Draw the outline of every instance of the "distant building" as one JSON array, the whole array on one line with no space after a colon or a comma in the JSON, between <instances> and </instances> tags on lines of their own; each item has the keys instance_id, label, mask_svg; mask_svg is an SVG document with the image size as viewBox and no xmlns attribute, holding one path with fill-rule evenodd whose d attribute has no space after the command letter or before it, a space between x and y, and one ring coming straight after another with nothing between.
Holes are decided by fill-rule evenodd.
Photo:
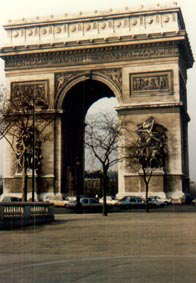
<instances>
[{"instance_id":1,"label":"distant building","mask_svg":"<svg viewBox=\"0 0 196 283\"><path fill-rule=\"evenodd\" d=\"M84 185L84 194L89 195L93 195L93 196L97 195L101 197L102 195L102 175L100 171L97 171L93 172L85 172ZM110 171L109 174L109 182L108 186L107 195L116 195L118 191L118 183L117 172Z\"/></svg>"}]
</instances>

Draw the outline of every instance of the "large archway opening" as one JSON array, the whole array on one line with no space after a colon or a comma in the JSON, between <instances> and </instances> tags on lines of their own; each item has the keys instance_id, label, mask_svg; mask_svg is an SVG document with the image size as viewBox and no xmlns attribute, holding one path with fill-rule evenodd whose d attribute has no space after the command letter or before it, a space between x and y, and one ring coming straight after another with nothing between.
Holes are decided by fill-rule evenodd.
<instances>
[{"instance_id":1,"label":"large archway opening","mask_svg":"<svg viewBox=\"0 0 196 283\"><path fill-rule=\"evenodd\" d=\"M61 190L62 194L75 195L84 193L84 180L85 158L84 144L85 134L85 118L88 111L91 106L100 99L107 98L115 97L113 92L106 84L96 80L91 79L87 79L76 84L67 92L62 105L63 110L62 125L62 150L61 157L62 155L61 163L61 181L62 185Z\"/></svg>"},{"instance_id":2,"label":"large archway opening","mask_svg":"<svg viewBox=\"0 0 196 283\"><path fill-rule=\"evenodd\" d=\"M116 112L115 108L117 105L117 99L114 97L105 97L98 100L90 106L86 114L85 121L85 125L91 124L89 125L95 124L95 126L101 125L99 123L106 117L108 121L108 123L116 120L117 122L118 117L117 110ZM91 174L98 171L102 170L102 164L97 160L95 160L94 154L86 146L85 151L85 169L86 173L90 173ZM104 134L110 129L105 128ZM117 154L117 152L113 152L113 156ZM86 130L85 132L85 140L86 138ZM107 126L107 122L106 120L106 124ZM112 169L115 167L111 168Z\"/></svg>"}]
</instances>

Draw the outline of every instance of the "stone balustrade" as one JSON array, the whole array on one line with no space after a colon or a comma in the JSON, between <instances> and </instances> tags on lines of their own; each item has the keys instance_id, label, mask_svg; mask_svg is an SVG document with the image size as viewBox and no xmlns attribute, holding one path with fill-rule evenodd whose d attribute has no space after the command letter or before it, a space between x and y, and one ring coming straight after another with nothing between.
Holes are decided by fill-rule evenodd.
<instances>
[{"instance_id":1,"label":"stone balustrade","mask_svg":"<svg viewBox=\"0 0 196 283\"><path fill-rule=\"evenodd\" d=\"M0 229L8 228L12 228L29 225L36 224L42 224L50 222L54 220L54 217L53 206L50 204L40 202L38 203L34 203L12 202L3 202L1 203L0 204Z\"/></svg>"}]
</instances>

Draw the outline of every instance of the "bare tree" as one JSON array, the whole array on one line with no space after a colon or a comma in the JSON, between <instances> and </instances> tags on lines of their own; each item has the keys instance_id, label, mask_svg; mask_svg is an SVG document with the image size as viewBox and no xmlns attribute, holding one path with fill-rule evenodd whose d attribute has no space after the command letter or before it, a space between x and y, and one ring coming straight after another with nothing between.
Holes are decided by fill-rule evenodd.
<instances>
[{"instance_id":1,"label":"bare tree","mask_svg":"<svg viewBox=\"0 0 196 283\"><path fill-rule=\"evenodd\" d=\"M148 199L149 189L149 184L154 171L161 167L165 174L166 165L167 151L167 138L166 133L167 129L163 126L155 122L155 118L151 117L142 123L137 126L136 133L138 137L136 142L128 146L127 147L127 155L126 157L129 161L130 166L135 168L139 174L139 176L143 179L145 186L145 191L146 211L149 211Z\"/></svg>"},{"instance_id":2,"label":"bare tree","mask_svg":"<svg viewBox=\"0 0 196 283\"><path fill-rule=\"evenodd\" d=\"M97 160L101 167L103 178L102 191L103 189L103 215L107 217L107 209L106 196L108 185L108 172L111 167L118 163L120 159L117 152L118 148L118 142L121 130L120 124L117 120L117 118L109 114L102 114L97 115L93 118L89 119L89 122L87 122L85 134L85 143L86 147L90 152L95 159Z\"/></svg>"},{"instance_id":3,"label":"bare tree","mask_svg":"<svg viewBox=\"0 0 196 283\"><path fill-rule=\"evenodd\" d=\"M23 187L22 189L23 201L27 201L28 181L28 175L27 173L28 169L32 170L32 185L34 182L34 172L39 170L40 164L42 158L41 153L41 144L44 139L46 139L46 135L44 136L44 131L51 121L46 116L42 111L47 108L47 105L40 95L39 89L25 87L27 88L17 92L14 96L9 99L6 88L1 88L0 97L1 95L0 130L0 139L5 138L15 154L16 160L16 169L17 173L21 173L23 178ZM32 193L32 201L34 201L34 190ZM36 116L36 125L35 122L35 114Z\"/></svg>"}]
</instances>

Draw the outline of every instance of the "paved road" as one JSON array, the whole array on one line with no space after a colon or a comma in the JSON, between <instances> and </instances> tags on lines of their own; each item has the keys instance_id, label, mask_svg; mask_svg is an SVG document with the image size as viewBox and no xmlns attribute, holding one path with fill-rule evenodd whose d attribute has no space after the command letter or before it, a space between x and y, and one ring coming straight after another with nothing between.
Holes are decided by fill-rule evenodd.
<instances>
[{"instance_id":1,"label":"paved road","mask_svg":"<svg viewBox=\"0 0 196 283\"><path fill-rule=\"evenodd\" d=\"M78 282L82 283L103 282L123 282L146 283L192 283L196 283L196 270L195 268L196 256L189 256L183 257L179 256L137 257L128 256L114 257L100 257L84 258L68 260L52 260L49 255L48 258L43 260L38 255L35 257L30 256L25 259L26 261L9 266L4 263L4 269L1 265L0 278L0 282L12 283L46 282L50 283L63 282ZM9 255L12 259L17 255ZM31 257L31 262L28 261Z\"/></svg>"},{"instance_id":2,"label":"paved road","mask_svg":"<svg viewBox=\"0 0 196 283\"><path fill-rule=\"evenodd\" d=\"M196 205L171 205L167 206L158 208L150 208L150 212L159 212L164 213L171 212L178 213L187 212L191 212L195 213L196 211ZM133 208L129 210L125 209L124 210L119 208L114 208L109 210L109 213L117 213L136 212L145 212L145 209L143 208L141 209ZM73 210L67 209L63 207L55 207L55 213L58 214L66 214L75 213ZM100 213L99 211L98 213Z\"/></svg>"},{"instance_id":3,"label":"paved road","mask_svg":"<svg viewBox=\"0 0 196 283\"><path fill-rule=\"evenodd\" d=\"M77 215L56 215L56 223L49 225L30 227L13 231L0 231L0 283L34 283L73 282L90 283L94 282L109 283L121 282L142 283L196 283L196 213L191 209L192 213L182 212L168 212L164 213L154 212L149 214L136 212L130 213L123 213L111 214L107 218L97 214Z\"/></svg>"}]
</instances>

